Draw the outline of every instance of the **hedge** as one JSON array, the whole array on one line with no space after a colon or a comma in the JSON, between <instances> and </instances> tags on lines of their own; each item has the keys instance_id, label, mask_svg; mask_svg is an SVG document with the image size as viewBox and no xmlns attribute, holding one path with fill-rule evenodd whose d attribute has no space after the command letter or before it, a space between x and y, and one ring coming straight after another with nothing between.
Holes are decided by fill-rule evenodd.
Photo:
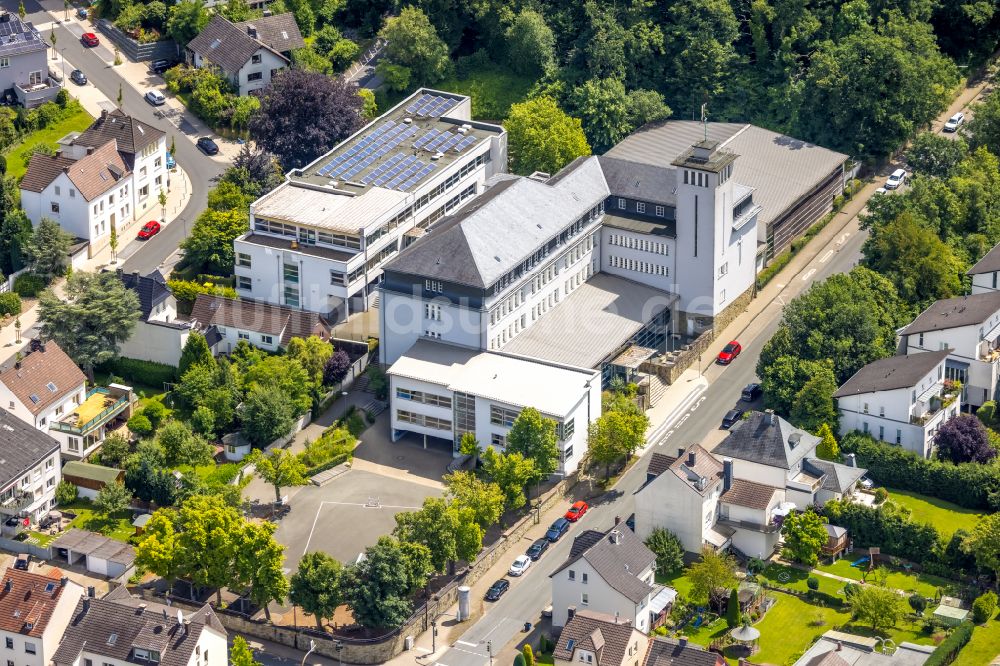
<instances>
[{"instance_id":1,"label":"hedge","mask_svg":"<svg viewBox=\"0 0 1000 666\"><path fill-rule=\"evenodd\" d=\"M30 298L35 297L43 290L45 289L46 285L44 280L30 273L25 273L16 277L14 282L13 289L15 293L22 297Z\"/></svg>"},{"instance_id":2,"label":"hedge","mask_svg":"<svg viewBox=\"0 0 1000 666\"><path fill-rule=\"evenodd\" d=\"M974 625L970 622L966 621L957 626L952 633L944 639L936 649L931 654L923 666L946 666L954 661L963 647L968 643L972 635Z\"/></svg>"},{"instance_id":3,"label":"hedge","mask_svg":"<svg viewBox=\"0 0 1000 666\"><path fill-rule=\"evenodd\" d=\"M979 509L1000 510L1000 466L975 463L954 464L950 462L924 459L899 447L876 441L871 436L853 431L843 438L840 446L843 453L856 453L858 465L867 468L871 476L882 483L889 483L896 488L924 494L968 508Z\"/></svg>"},{"instance_id":4,"label":"hedge","mask_svg":"<svg viewBox=\"0 0 1000 666\"><path fill-rule=\"evenodd\" d=\"M155 362L123 357L119 357L98 365L97 369L101 372L118 376L127 381L148 386L159 387L166 383L172 383L177 381L177 367Z\"/></svg>"},{"instance_id":5,"label":"hedge","mask_svg":"<svg viewBox=\"0 0 1000 666\"><path fill-rule=\"evenodd\" d=\"M9 292L4 293L0 293L0 316L11 315L18 315L21 311L21 298L17 293Z\"/></svg>"},{"instance_id":6,"label":"hedge","mask_svg":"<svg viewBox=\"0 0 1000 666\"><path fill-rule=\"evenodd\" d=\"M902 513L892 505L873 507L858 503L841 501L831 501L824 506L823 513L832 524L846 528L853 539L855 547L880 546L882 554L895 555L915 562L936 561L942 549L939 533L932 525L914 522L907 514Z\"/></svg>"}]
</instances>

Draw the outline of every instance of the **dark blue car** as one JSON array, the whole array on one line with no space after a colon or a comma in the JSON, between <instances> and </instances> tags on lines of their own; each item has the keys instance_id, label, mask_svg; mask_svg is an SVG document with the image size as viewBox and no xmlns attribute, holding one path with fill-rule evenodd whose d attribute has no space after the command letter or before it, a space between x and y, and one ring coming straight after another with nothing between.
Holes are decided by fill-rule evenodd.
<instances>
[{"instance_id":1,"label":"dark blue car","mask_svg":"<svg viewBox=\"0 0 1000 666\"><path fill-rule=\"evenodd\" d=\"M545 538L552 542L556 542L567 532L571 525L570 521L563 517L558 519L554 522L546 533Z\"/></svg>"}]
</instances>

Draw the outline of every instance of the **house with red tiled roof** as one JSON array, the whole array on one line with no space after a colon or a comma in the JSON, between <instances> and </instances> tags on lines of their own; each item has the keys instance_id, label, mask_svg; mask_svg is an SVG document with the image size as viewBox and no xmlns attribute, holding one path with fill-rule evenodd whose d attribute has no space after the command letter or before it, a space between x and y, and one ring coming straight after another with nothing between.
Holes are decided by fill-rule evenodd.
<instances>
[{"instance_id":1,"label":"house with red tiled roof","mask_svg":"<svg viewBox=\"0 0 1000 666\"><path fill-rule=\"evenodd\" d=\"M11 568L6 570L0 583L0 663L30 666L44 666L50 663L71 620L74 611L84 592L82 586L66 577L55 577Z\"/></svg>"}]
</instances>

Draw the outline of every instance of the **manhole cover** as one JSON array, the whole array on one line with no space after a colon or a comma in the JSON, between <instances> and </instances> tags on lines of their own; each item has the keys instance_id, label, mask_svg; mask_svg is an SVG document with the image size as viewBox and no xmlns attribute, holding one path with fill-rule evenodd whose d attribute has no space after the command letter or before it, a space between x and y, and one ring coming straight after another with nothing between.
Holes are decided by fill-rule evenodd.
<instances>
[{"instance_id":1,"label":"manhole cover","mask_svg":"<svg viewBox=\"0 0 1000 666\"><path fill-rule=\"evenodd\" d=\"M405 456L399 455L400 456L396 456L393 458L397 461L401 461L405 460Z\"/></svg>"}]
</instances>

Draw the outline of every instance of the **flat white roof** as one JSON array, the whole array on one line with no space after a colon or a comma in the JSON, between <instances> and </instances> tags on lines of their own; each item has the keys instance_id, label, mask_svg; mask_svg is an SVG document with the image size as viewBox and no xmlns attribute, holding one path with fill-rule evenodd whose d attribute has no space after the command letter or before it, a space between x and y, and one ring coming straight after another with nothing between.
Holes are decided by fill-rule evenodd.
<instances>
[{"instance_id":1,"label":"flat white roof","mask_svg":"<svg viewBox=\"0 0 1000 666\"><path fill-rule=\"evenodd\" d=\"M450 344L421 339L393 364L388 371L389 375L446 386L449 391L467 393L498 402L520 407L533 407L550 416L563 417L568 415L587 391L586 383L599 381L598 372L589 370L574 369L488 352L459 347Z\"/></svg>"},{"instance_id":2,"label":"flat white roof","mask_svg":"<svg viewBox=\"0 0 1000 666\"><path fill-rule=\"evenodd\" d=\"M375 223L380 223L385 215L395 211L396 207L406 202L410 195L403 192L377 187L367 188L356 195L343 194L332 191L324 191L298 185L293 182L285 182L256 202L253 214L258 217L344 233L358 234L361 230Z\"/></svg>"}]
</instances>

